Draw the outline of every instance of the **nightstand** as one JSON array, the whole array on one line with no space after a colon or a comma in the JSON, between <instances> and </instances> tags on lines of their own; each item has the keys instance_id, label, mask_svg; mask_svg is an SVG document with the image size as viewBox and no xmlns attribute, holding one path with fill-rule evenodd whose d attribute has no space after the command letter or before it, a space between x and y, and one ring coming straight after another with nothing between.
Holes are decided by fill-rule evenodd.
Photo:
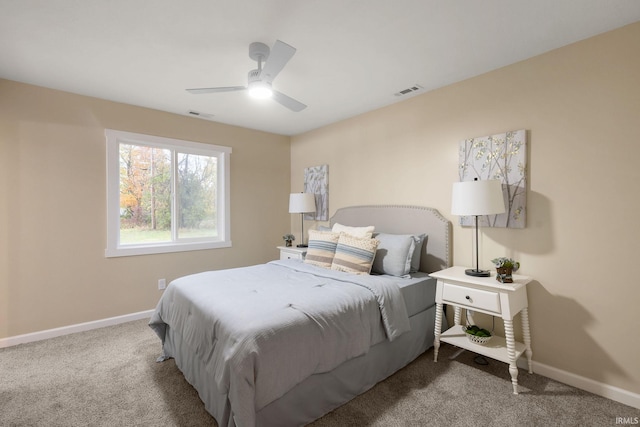
<instances>
[{"instance_id":1,"label":"nightstand","mask_svg":"<svg viewBox=\"0 0 640 427\"><path fill-rule=\"evenodd\" d=\"M278 246L280 253L280 260L293 259L304 260L308 248L288 247L282 246Z\"/></svg>"},{"instance_id":2,"label":"nightstand","mask_svg":"<svg viewBox=\"0 0 640 427\"><path fill-rule=\"evenodd\" d=\"M528 303L526 285L532 280L528 276L513 275L513 283L499 283L495 277L495 272L489 277L476 277L465 275L465 267L452 267L429 275L437 279L436 298L436 310L434 352L434 361L436 362L441 341L509 364L509 371L511 375L514 394L518 394L517 378L518 372L516 362L522 354L526 354L529 373L532 373L532 355L528 313ZM473 343L468 340L461 324L461 311L465 309L503 318L504 323L505 337L494 336L484 345ZM441 334L443 303L454 307L454 326ZM524 343L516 342L514 338L513 319L517 313L521 313L522 328Z\"/></svg>"}]
</instances>

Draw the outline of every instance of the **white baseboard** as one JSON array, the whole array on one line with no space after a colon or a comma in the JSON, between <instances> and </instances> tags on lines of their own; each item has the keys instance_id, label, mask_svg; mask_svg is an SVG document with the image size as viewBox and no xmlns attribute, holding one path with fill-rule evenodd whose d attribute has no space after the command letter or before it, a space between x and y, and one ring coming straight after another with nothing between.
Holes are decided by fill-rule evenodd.
<instances>
[{"instance_id":1,"label":"white baseboard","mask_svg":"<svg viewBox=\"0 0 640 427\"><path fill-rule=\"evenodd\" d=\"M589 392L627 405L635 408L640 409L640 394L635 393L610 385L603 383L547 365L534 361L533 362L533 372L557 381ZM523 369L528 370L526 358L523 357L518 360L518 366Z\"/></svg>"},{"instance_id":2,"label":"white baseboard","mask_svg":"<svg viewBox=\"0 0 640 427\"><path fill-rule=\"evenodd\" d=\"M11 337L0 339L0 348L14 346L20 344L38 341L79 332L110 326L151 317L154 310L140 312L104 319L78 324L57 328Z\"/></svg>"}]
</instances>

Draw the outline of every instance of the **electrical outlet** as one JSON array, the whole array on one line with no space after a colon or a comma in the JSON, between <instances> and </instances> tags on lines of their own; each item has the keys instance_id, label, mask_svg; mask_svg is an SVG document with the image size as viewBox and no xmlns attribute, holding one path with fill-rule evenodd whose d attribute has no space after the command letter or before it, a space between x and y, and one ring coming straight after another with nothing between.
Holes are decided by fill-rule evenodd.
<instances>
[{"instance_id":1,"label":"electrical outlet","mask_svg":"<svg viewBox=\"0 0 640 427\"><path fill-rule=\"evenodd\" d=\"M158 289L160 290L164 290L166 287L166 279L163 278L158 280Z\"/></svg>"}]
</instances>

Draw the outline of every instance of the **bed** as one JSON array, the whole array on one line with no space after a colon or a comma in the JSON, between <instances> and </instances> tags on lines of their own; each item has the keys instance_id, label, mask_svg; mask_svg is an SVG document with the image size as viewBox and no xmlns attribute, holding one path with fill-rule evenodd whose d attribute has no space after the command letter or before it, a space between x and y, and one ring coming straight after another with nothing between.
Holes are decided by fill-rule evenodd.
<instances>
[{"instance_id":1,"label":"bed","mask_svg":"<svg viewBox=\"0 0 640 427\"><path fill-rule=\"evenodd\" d=\"M279 260L256 266L201 273L176 279L168 286L151 318L150 325L162 340L162 353L158 361L173 358L188 382L194 386L208 411L221 427L294 426L307 424L354 398L408 364L433 345L435 312L435 282L427 274L451 266L451 224L434 209L415 206L376 206L347 207L338 209L330 221L330 226L359 227L374 225L379 245L376 257L383 260L383 242L387 239L409 235L417 242L410 274L352 274L321 267L309 261Z\"/></svg>"}]
</instances>

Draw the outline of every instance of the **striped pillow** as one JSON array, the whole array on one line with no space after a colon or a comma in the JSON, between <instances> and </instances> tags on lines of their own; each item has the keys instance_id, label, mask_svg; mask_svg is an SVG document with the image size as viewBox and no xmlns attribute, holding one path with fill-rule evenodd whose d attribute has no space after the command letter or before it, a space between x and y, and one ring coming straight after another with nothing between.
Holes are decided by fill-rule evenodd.
<instances>
[{"instance_id":1,"label":"striped pillow","mask_svg":"<svg viewBox=\"0 0 640 427\"><path fill-rule=\"evenodd\" d=\"M331 265L331 269L355 274L368 275L371 270L376 251L379 241L375 239L353 237L345 233L341 233L336 247L335 256Z\"/></svg>"},{"instance_id":2,"label":"striped pillow","mask_svg":"<svg viewBox=\"0 0 640 427\"><path fill-rule=\"evenodd\" d=\"M329 231L325 231L309 230L309 238L308 247L304 262L310 264L329 269L331 268L336 248L340 234Z\"/></svg>"}]
</instances>

